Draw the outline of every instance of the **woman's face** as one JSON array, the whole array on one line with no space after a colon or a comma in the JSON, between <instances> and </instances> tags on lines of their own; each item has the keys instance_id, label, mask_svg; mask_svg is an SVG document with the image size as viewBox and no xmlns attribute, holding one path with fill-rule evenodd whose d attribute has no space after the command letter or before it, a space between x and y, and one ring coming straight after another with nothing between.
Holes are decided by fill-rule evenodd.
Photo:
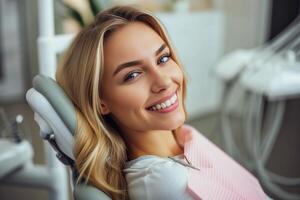
<instances>
[{"instance_id":1,"label":"woman's face","mask_svg":"<svg viewBox=\"0 0 300 200\"><path fill-rule=\"evenodd\" d=\"M111 114L113 118L121 129L125 131L142 132L157 130L174 130L184 123L185 117L183 106L182 94L183 74L180 68L170 56L170 49L158 34L151 28L145 24L140 22L133 22L122 27L107 38L104 44L104 65L103 78L101 84L101 102L102 114Z\"/></svg>"}]
</instances>

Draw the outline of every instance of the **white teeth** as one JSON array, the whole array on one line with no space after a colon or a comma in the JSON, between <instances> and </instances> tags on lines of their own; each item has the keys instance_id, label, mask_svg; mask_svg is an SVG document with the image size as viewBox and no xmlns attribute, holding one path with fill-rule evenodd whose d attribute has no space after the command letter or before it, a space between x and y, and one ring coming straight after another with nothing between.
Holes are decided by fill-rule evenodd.
<instances>
[{"instance_id":1,"label":"white teeth","mask_svg":"<svg viewBox=\"0 0 300 200\"><path fill-rule=\"evenodd\" d=\"M168 108L171 104L171 101L169 100L166 101L166 105Z\"/></svg>"},{"instance_id":2,"label":"white teeth","mask_svg":"<svg viewBox=\"0 0 300 200\"><path fill-rule=\"evenodd\" d=\"M151 107L152 110L157 110L164 109L172 105L176 102L177 98L177 96L175 93L171 98L160 104L158 104L154 106Z\"/></svg>"},{"instance_id":3,"label":"white teeth","mask_svg":"<svg viewBox=\"0 0 300 200\"><path fill-rule=\"evenodd\" d=\"M161 109L161 105L159 104L157 104L156 107L158 110Z\"/></svg>"},{"instance_id":4,"label":"white teeth","mask_svg":"<svg viewBox=\"0 0 300 200\"><path fill-rule=\"evenodd\" d=\"M175 103L177 99L177 96L175 94L171 99L171 104Z\"/></svg>"}]
</instances>

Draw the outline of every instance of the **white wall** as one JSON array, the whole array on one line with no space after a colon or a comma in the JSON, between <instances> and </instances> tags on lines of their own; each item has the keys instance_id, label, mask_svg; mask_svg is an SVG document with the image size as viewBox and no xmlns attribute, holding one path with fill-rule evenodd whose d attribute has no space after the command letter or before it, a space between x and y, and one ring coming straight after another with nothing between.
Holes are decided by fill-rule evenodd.
<instances>
[{"instance_id":1,"label":"white wall","mask_svg":"<svg viewBox=\"0 0 300 200\"><path fill-rule=\"evenodd\" d=\"M203 114L215 111L218 106L220 98L221 85L220 84L213 75L212 68L216 62L224 52L224 17L222 13L217 11L208 11L206 12L178 13L171 13L159 14L158 16L166 27L175 46L188 76L188 86L186 106L190 117L194 117Z\"/></svg>"},{"instance_id":2,"label":"white wall","mask_svg":"<svg viewBox=\"0 0 300 200\"><path fill-rule=\"evenodd\" d=\"M0 16L2 32L1 38L2 42L1 52L2 54L2 62L3 78L0 84L0 101L3 102L13 101L17 99L21 99L24 94L24 78L23 73L24 59L23 57L25 49L24 51L23 41L21 39L23 31L22 26L20 26L20 19L18 18L19 10L19 1L10 1L6 0L4 1L0 1Z\"/></svg>"},{"instance_id":3,"label":"white wall","mask_svg":"<svg viewBox=\"0 0 300 200\"><path fill-rule=\"evenodd\" d=\"M269 24L269 18L271 2L270 0L215 0L215 7L218 9L223 11L225 16L225 52L229 52L236 49L243 48L252 48L262 44L265 41L268 34Z\"/></svg>"}]
</instances>

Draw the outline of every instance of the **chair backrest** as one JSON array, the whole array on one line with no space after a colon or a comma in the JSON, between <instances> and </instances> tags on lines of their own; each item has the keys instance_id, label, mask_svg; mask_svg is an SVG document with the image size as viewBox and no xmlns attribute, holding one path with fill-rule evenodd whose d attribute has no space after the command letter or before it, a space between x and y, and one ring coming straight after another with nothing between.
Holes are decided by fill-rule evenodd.
<instances>
[{"instance_id":1,"label":"chair backrest","mask_svg":"<svg viewBox=\"0 0 300 200\"><path fill-rule=\"evenodd\" d=\"M40 134L42 138L50 143L57 155L58 159L66 165L70 165L73 171L76 171L74 163L75 158L73 154L74 144L74 136L77 124L76 119L76 113L73 104L63 90L52 78L41 75L37 75L33 80L33 88L29 89L26 94L26 98L30 106L34 112L35 119L40 128ZM79 184L75 184L73 193L75 199L112 200L105 193L88 184L81 183Z\"/></svg>"}]
</instances>

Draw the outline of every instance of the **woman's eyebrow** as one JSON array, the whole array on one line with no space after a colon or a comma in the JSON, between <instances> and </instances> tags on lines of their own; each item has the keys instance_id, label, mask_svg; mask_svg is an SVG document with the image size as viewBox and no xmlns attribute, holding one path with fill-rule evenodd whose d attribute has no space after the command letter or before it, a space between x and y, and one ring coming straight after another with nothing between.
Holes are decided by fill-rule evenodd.
<instances>
[{"instance_id":1,"label":"woman's eyebrow","mask_svg":"<svg viewBox=\"0 0 300 200\"><path fill-rule=\"evenodd\" d=\"M138 65L139 65L143 62L140 60L135 60L133 61L127 62L119 65L114 72L113 75L114 76L123 69L126 68ZM166 44L162 44L158 50L156 50L155 54L156 56L164 50L167 46Z\"/></svg>"},{"instance_id":2,"label":"woman's eyebrow","mask_svg":"<svg viewBox=\"0 0 300 200\"><path fill-rule=\"evenodd\" d=\"M167 47L166 44L162 44L161 46L155 53L156 56L160 53Z\"/></svg>"}]
</instances>

